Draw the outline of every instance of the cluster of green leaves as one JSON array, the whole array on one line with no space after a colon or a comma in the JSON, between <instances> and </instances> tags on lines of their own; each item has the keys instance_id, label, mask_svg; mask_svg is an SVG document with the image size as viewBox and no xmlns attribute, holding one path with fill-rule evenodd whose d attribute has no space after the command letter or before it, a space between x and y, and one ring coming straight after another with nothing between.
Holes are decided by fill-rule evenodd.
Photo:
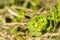
<instances>
[{"instance_id":1,"label":"cluster of green leaves","mask_svg":"<svg viewBox=\"0 0 60 40\"><path fill-rule=\"evenodd\" d=\"M36 16L31 19L28 23L28 27L30 35L35 36L39 36L43 33L48 31L53 27L50 26L50 22L47 16L36 15Z\"/></svg>"}]
</instances>

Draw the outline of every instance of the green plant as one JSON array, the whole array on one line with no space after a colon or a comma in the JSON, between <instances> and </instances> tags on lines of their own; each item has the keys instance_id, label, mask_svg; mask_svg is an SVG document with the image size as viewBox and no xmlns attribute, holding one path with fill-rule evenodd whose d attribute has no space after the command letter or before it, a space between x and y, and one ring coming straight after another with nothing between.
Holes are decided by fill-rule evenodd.
<instances>
[{"instance_id":1,"label":"green plant","mask_svg":"<svg viewBox=\"0 0 60 40\"><path fill-rule=\"evenodd\" d=\"M50 30L52 27L50 26L50 22L47 17L48 16L44 16L38 15L34 17L28 22L28 27L30 35L35 36L41 36L39 35L43 34L44 30L46 32Z\"/></svg>"}]
</instances>

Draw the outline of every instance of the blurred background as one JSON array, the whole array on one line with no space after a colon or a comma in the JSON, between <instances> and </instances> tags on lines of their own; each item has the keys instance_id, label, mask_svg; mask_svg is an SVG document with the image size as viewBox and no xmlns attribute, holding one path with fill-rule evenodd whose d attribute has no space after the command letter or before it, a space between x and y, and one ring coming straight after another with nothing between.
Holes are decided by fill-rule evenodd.
<instances>
[{"instance_id":1,"label":"blurred background","mask_svg":"<svg viewBox=\"0 0 60 40\"><path fill-rule=\"evenodd\" d=\"M60 40L60 0L0 0L0 40Z\"/></svg>"}]
</instances>

